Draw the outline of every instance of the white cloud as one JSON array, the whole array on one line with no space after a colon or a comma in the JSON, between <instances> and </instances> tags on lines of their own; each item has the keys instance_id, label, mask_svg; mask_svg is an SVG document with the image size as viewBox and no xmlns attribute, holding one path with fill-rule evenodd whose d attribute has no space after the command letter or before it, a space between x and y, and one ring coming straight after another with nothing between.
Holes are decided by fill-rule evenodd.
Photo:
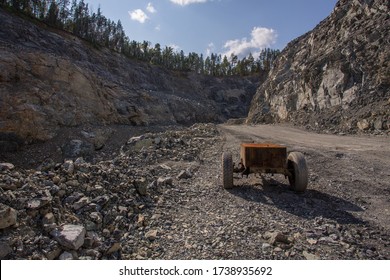
<instances>
[{"instance_id":1,"label":"white cloud","mask_svg":"<svg viewBox=\"0 0 390 280\"><path fill-rule=\"evenodd\" d=\"M128 12L132 20L139 21L137 22L143 23L149 18L145 13L144 11L140 9L135 9L137 10L130 11Z\"/></svg>"},{"instance_id":2,"label":"white cloud","mask_svg":"<svg viewBox=\"0 0 390 280\"><path fill-rule=\"evenodd\" d=\"M222 55L226 55L228 58L233 53L239 57L242 58L252 53L255 57L259 55L261 50L265 48L269 47L276 42L277 34L275 30L267 28L261 27L254 27L251 33L251 37L249 40L246 38L230 40L225 43L224 48L228 50Z\"/></svg>"},{"instance_id":3,"label":"white cloud","mask_svg":"<svg viewBox=\"0 0 390 280\"><path fill-rule=\"evenodd\" d=\"M174 52L179 52L180 51L180 47L178 45L171 43L173 44L171 44L167 46L172 48Z\"/></svg>"},{"instance_id":4,"label":"white cloud","mask_svg":"<svg viewBox=\"0 0 390 280\"><path fill-rule=\"evenodd\" d=\"M161 25L160 24L156 26L155 29L157 31L161 31Z\"/></svg>"},{"instance_id":5,"label":"white cloud","mask_svg":"<svg viewBox=\"0 0 390 280\"><path fill-rule=\"evenodd\" d=\"M196 3L204 3L208 1L209 0L169 0L173 3L181 6L184 6Z\"/></svg>"},{"instance_id":6,"label":"white cloud","mask_svg":"<svg viewBox=\"0 0 390 280\"><path fill-rule=\"evenodd\" d=\"M212 42L210 43L209 43L207 48L206 51L206 56L210 56L212 52L213 53L215 49L215 46L213 42Z\"/></svg>"},{"instance_id":7,"label":"white cloud","mask_svg":"<svg viewBox=\"0 0 390 280\"><path fill-rule=\"evenodd\" d=\"M157 11L154 7L152 3L149 2L146 9L149 13L153 13L152 14L157 12Z\"/></svg>"}]
</instances>

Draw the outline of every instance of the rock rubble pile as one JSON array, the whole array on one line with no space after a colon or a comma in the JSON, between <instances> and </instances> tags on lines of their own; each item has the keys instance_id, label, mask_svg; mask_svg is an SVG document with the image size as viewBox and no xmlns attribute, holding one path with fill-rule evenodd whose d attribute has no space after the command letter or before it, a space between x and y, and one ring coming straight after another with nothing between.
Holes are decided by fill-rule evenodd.
<instances>
[{"instance_id":1,"label":"rock rubble pile","mask_svg":"<svg viewBox=\"0 0 390 280\"><path fill-rule=\"evenodd\" d=\"M351 158L325 149L320 151L304 150L305 156L310 166L309 189L303 194L297 194L289 189L287 179L265 175L261 177L252 174L247 178L235 177L235 188L227 190L222 189L220 158L223 150L237 151L240 140L223 128L210 124L199 124L185 129L143 134L129 139L111 159L91 163L79 158L69 158L60 163L48 162L37 169L22 169L7 163L0 164L0 259L115 259L390 259L390 238L386 223L386 211L377 214L367 198L367 189L383 202L383 209L389 204L384 198L387 193L385 175L376 182L367 183L364 179L370 173L361 173L368 163L356 155ZM374 168L386 175L387 169L379 164Z\"/></svg>"},{"instance_id":2,"label":"rock rubble pile","mask_svg":"<svg viewBox=\"0 0 390 280\"><path fill-rule=\"evenodd\" d=\"M131 138L121 149L117 156L111 160L91 164L80 158L66 160L62 163L56 164L49 162L38 170L21 170L8 163L1 163L0 168L0 178L1 196L0 200L1 258L14 259L101 259L140 258L138 247L143 248L142 243L148 244L159 236L159 230L152 227L153 221L158 220L159 214L147 219L144 212L155 207L161 198L160 194L166 189L177 187L180 180L191 179L203 157L202 147L215 138L218 133L214 125L197 125L182 131L169 131L162 133L150 133Z\"/></svg>"}]
</instances>

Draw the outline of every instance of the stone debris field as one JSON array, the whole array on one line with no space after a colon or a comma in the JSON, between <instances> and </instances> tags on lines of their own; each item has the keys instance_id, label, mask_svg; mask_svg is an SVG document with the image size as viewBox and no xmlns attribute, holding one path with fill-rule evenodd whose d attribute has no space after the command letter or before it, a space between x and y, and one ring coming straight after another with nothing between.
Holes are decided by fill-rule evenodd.
<instances>
[{"instance_id":1,"label":"stone debris field","mask_svg":"<svg viewBox=\"0 0 390 280\"><path fill-rule=\"evenodd\" d=\"M37 169L23 169L8 163L0 163L0 259L87 259L91 260L106 259L388 259L390 239L388 231L390 173L381 165L366 164L370 159L366 157L364 152L332 151L324 146L320 151L305 143L289 145L304 153L310 169L309 186L305 193L298 194L289 189L287 180L283 177L267 175L261 176L251 175L247 178L235 177L235 187L231 190L224 190L221 185L221 155L224 150L231 150L238 158L239 143L249 139L257 141L263 140L244 131L257 131L250 127L218 126L211 124L198 124L189 128L153 133L146 133L129 139L111 159L92 163L80 158L67 159L60 163L48 160ZM374 170L383 180L370 180L366 174L356 175L362 167ZM340 171L348 160L356 165Z\"/></svg>"}]
</instances>

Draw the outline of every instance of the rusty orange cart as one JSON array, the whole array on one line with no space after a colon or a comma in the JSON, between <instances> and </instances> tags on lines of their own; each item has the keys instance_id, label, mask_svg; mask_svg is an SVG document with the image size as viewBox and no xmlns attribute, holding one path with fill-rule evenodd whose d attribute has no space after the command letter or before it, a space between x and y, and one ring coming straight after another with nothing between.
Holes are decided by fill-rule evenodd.
<instances>
[{"instance_id":1,"label":"rusty orange cart","mask_svg":"<svg viewBox=\"0 0 390 280\"><path fill-rule=\"evenodd\" d=\"M287 147L281 145L269 143L241 143L240 158L240 163L236 166L233 162L232 155L229 151L222 154L222 182L225 189L233 188L233 173L240 173L247 176L252 173L265 174L282 174L288 177L291 188L297 192L303 192L306 190L308 183L308 170L306 161L303 154L299 152L290 152L287 156Z\"/></svg>"}]
</instances>

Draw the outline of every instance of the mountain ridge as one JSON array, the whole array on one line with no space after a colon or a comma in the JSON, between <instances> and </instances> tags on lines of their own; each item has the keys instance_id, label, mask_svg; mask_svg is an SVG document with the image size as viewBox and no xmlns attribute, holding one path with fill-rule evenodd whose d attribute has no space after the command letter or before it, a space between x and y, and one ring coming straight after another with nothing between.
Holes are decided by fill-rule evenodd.
<instances>
[{"instance_id":1,"label":"mountain ridge","mask_svg":"<svg viewBox=\"0 0 390 280\"><path fill-rule=\"evenodd\" d=\"M252 102L247 123L259 123L288 122L320 131L328 130L351 133L359 131L381 131L389 129L390 79L390 70L387 62L390 58L390 53L386 47L389 42L388 35L390 31L389 3L381 0L369 1L358 0L352 1L338 1L332 14L324 20L311 31L290 42L277 59L267 79L259 88Z\"/></svg>"},{"instance_id":2,"label":"mountain ridge","mask_svg":"<svg viewBox=\"0 0 390 280\"><path fill-rule=\"evenodd\" d=\"M222 122L230 118L246 117L250 102L261 77L211 77L188 72L171 71L158 66L130 59L120 54L103 47L97 49L85 41L68 33L48 27L42 28L22 18L9 14L0 8L0 15L3 27L0 31L0 80L1 106L0 141L8 141L10 134L22 142L46 141L55 137L60 127L74 127L86 125L107 125L114 124L138 126L151 125L171 125L175 124L186 125L198 122Z\"/></svg>"}]
</instances>

